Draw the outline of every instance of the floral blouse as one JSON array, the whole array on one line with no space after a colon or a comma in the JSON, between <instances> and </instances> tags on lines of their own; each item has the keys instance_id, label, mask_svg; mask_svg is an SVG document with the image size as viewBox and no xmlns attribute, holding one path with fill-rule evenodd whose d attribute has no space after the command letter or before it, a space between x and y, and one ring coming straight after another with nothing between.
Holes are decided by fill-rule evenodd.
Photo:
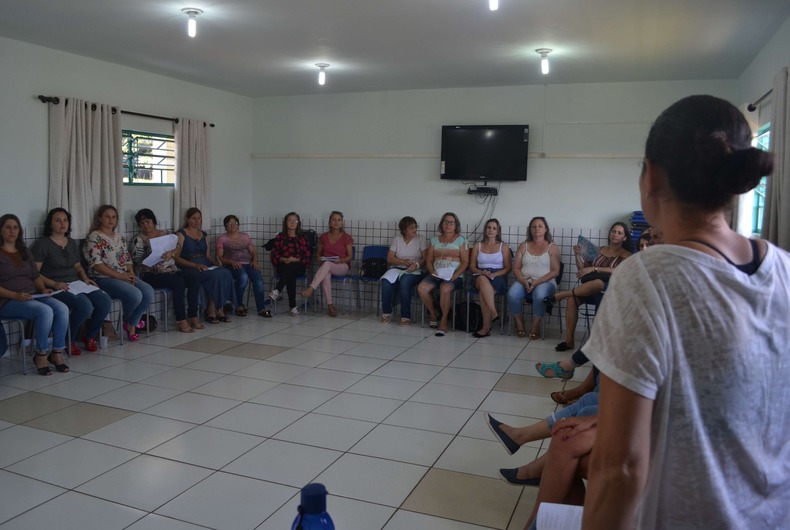
<instances>
[{"instance_id":1,"label":"floral blouse","mask_svg":"<svg viewBox=\"0 0 790 530\"><path fill-rule=\"evenodd\" d=\"M291 257L298 257L307 269L310 266L311 252L307 239L303 236L288 237L282 233L278 233L274 240L271 252L271 262L276 267L282 258Z\"/></svg>"},{"instance_id":2,"label":"floral blouse","mask_svg":"<svg viewBox=\"0 0 790 530\"><path fill-rule=\"evenodd\" d=\"M131 256L128 250L125 238L120 234L116 232L113 236L109 236L96 229L88 235L85 241L85 248L84 253L87 261L90 267L90 276L100 278L107 277L95 270L95 265L102 264L117 272L122 273L128 272L127 265L132 264Z\"/></svg>"},{"instance_id":3,"label":"floral blouse","mask_svg":"<svg viewBox=\"0 0 790 530\"><path fill-rule=\"evenodd\" d=\"M174 258L161 261L152 267L148 267L142 264L143 260L151 254L152 250L149 238L140 233L132 241L132 248L131 253L135 268L139 272L149 272L154 274L165 273L172 273L178 271ZM163 231L161 235L168 235L170 232Z\"/></svg>"}]
</instances>

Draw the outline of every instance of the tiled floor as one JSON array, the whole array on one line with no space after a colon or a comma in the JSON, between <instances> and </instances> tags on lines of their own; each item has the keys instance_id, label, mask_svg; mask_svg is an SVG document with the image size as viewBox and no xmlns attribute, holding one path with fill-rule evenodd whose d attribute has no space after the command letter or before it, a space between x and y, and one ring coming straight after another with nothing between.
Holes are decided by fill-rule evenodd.
<instances>
[{"instance_id":1,"label":"tiled floor","mask_svg":"<svg viewBox=\"0 0 790 530\"><path fill-rule=\"evenodd\" d=\"M483 423L482 410L513 424L529 424L556 409L548 394L563 387L563 382L538 378L533 362L562 358L553 349L559 334L538 342L497 335L478 340L458 331L437 339L428 328L381 325L373 315L258 318L251 315L189 335L171 331L70 359L71 374L22 375L18 354L0 361L0 529L163 529L226 528L280 530L289 528L298 504L299 487L314 480L324 483L330 492L328 508L339 530L457 530L522 528L538 490L509 486L497 478L499 467L515 467L534 458L546 446L541 442L530 443L509 457ZM582 380L588 371L580 369L573 379Z\"/></svg>"}]
</instances>

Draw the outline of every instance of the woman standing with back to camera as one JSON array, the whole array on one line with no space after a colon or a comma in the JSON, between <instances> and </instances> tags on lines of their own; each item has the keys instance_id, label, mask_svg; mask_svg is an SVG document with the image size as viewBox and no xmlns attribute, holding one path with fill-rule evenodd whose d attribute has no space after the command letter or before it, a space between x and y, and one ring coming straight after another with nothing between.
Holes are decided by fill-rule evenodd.
<instances>
[{"instance_id":1,"label":"woman standing with back to camera","mask_svg":"<svg viewBox=\"0 0 790 530\"><path fill-rule=\"evenodd\" d=\"M764 241L747 239L730 229L725 215L735 197L755 187L772 170L772 155L751 147L751 131L740 111L729 102L710 96L691 96L673 104L658 117L648 135L643 169L639 182L642 208L649 223L661 226L665 243L627 259L615 273L584 351L601 371L597 438L592 453L583 527L588 528L790 528L790 410L770 405L790 403L790 363L787 356L790 339L790 254Z\"/></svg>"}]
</instances>

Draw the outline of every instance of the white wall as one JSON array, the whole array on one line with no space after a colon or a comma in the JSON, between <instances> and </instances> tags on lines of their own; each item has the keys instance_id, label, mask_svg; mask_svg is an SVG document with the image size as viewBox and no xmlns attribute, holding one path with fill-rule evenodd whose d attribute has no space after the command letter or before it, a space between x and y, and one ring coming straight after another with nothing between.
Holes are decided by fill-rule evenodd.
<instances>
[{"instance_id":1,"label":"white wall","mask_svg":"<svg viewBox=\"0 0 790 530\"><path fill-rule=\"evenodd\" d=\"M182 116L196 118L216 123L210 134L213 187L213 208L215 215L223 215L232 211L240 215L250 215L254 203L250 194L250 163L253 99L110 63L83 57L0 37L0 165L0 212L15 212L26 226L40 225L46 212L47 201L48 141L47 106L34 98L37 94L68 96L116 105L125 110L172 117ZM124 214L128 220L139 207L153 207L161 220L169 217L170 204L167 193L160 188L150 187L124 191Z\"/></svg>"},{"instance_id":2,"label":"white wall","mask_svg":"<svg viewBox=\"0 0 790 530\"><path fill-rule=\"evenodd\" d=\"M755 101L772 88L775 75L780 68L790 65L790 18L788 18L741 75L739 79L739 94L740 102L747 104ZM769 120L762 119L761 124ZM770 103L770 96L766 101ZM752 116L753 121L758 119Z\"/></svg>"},{"instance_id":3,"label":"white wall","mask_svg":"<svg viewBox=\"0 0 790 530\"><path fill-rule=\"evenodd\" d=\"M258 214L281 216L293 209L308 217L325 217L335 208L354 219L396 220L409 213L421 221L436 221L444 210L455 210L466 224L483 217L486 208L466 193L467 185L438 178L441 124L530 124L530 151L536 156L544 152L547 158L530 158L527 182L503 183L494 215L505 224L526 223L532 215L545 215L553 226L578 227L609 227L610 221L629 217L632 210L640 209L637 182L645 138L651 121L669 104L689 94L709 93L737 102L737 81L731 80L562 85L430 90L260 98L256 102L252 191L266 209Z\"/></svg>"}]
</instances>

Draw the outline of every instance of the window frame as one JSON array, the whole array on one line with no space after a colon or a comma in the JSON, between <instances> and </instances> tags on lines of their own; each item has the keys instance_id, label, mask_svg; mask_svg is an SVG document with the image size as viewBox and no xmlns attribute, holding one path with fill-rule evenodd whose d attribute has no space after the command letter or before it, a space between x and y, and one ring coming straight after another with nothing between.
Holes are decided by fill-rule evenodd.
<instances>
[{"instance_id":1,"label":"window frame","mask_svg":"<svg viewBox=\"0 0 790 530\"><path fill-rule=\"evenodd\" d=\"M176 151L175 136L170 134L159 133L129 129L122 129L122 146L121 150L123 178L122 186L126 186L137 187L141 186L150 187L164 187L175 188L175 177ZM173 161L172 165L173 177L174 182L135 182L130 170L133 166L137 169L140 168L139 164L132 164L132 160L142 156L152 156L135 154L126 151L129 142L133 142L132 135L140 135L148 137L155 140L168 140L172 142L173 152L172 157L164 157ZM156 171L164 172L168 169L153 169Z\"/></svg>"}]
</instances>

